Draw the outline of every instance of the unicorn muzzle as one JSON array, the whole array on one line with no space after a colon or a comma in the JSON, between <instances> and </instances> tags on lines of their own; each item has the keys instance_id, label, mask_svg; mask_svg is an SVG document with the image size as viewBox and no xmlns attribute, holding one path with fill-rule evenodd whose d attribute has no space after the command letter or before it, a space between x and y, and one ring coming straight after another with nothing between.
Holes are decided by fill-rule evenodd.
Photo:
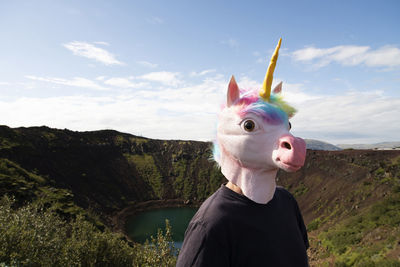
<instances>
[{"instance_id":1,"label":"unicorn muzzle","mask_svg":"<svg viewBox=\"0 0 400 267\"><path fill-rule=\"evenodd\" d=\"M273 151L273 158L274 162L278 165L278 167L290 172L296 171L300 169L304 165L306 154L306 144L304 140L300 138L296 137L292 135L285 135L280 137L278 141L278 148Z\"/></svg>"}]
</instances>

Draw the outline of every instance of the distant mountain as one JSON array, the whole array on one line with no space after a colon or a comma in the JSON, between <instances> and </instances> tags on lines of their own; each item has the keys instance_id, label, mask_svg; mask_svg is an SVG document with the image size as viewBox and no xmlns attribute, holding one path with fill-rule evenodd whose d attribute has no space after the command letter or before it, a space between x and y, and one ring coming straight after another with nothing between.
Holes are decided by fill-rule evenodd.
<instances>
[{"instance_id":1,"label":"distant mountain","mask_svg":"<svg viewBox=\"0 0 400 267\"><path fill-rule=\"evenodd\" d=\"M400 142L380 142L382 143L368 144L338 144L337 146L341 148L342 149L376 149L380 150L391 149L399 149L400 151Z\"/></svg>"},{"instance_id":2,"label":"distant mountain","mask_svg":"<svg viewBox=\"0 0 400 267\"><path fill-rule=\"evenodd\" d=\"M311 139L305 139L306 145L307 145L307 149L313 150L317 150L334 151L341 150L341 148L329 143L317 140Z\"/></svg>"}]
</instances>

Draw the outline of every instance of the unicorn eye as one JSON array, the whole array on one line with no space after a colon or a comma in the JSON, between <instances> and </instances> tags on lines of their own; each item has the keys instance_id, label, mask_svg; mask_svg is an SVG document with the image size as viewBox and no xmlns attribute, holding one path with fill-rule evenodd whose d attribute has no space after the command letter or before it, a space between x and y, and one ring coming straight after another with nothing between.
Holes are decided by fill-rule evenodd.
<instances>
[{"instance_id":1,"label":"unicorn eye","mask_svg":"<svg viewBox=\"0 0 400 267\"><path fill-rule=\"evenodd\" d=\"M245 131L250 132L252 132L255 128L255 122L251 120L246 120L243 125Z\"/></svg>"},{"instance_id":2,"label":"unicorn eye","mask_svg":"<svg viewBox=\"0 0 400 267\"><path fill-rule=\"evenodd\" d=\"M289 131L292 127L292 126L290 122L288 122L289 124Z\"/></svg>"}]
</instances>

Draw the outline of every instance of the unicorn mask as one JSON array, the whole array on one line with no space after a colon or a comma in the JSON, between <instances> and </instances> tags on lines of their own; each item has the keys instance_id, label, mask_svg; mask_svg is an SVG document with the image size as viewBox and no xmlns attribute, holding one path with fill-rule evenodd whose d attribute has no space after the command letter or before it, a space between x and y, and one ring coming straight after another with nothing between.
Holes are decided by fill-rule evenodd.
<instances>
[{"instance_id":1,"label":"unicorn mask","mask_svg":"<svg viewBox=\"0 0 400 267\"><path fill-rule=\"evenodd\" d=\"M272 200L276 187L275 177L279 168L289 172L296 171L302 167L305 161L306 147L304 140L293 136L290 132L290 124L288 119L294 115L295 109L286 103L281 96L282 83L277 84L271 95L271 84L281 42L281 38L273 55L260 91L246 91L240 90L233 76L228 84L227 103L220 113L217 134L217 140L214 151L214 157L220 166L223 174L229 181L240 187L244 195L255 202L265 204Z\"/></svg>"}]
</instances>

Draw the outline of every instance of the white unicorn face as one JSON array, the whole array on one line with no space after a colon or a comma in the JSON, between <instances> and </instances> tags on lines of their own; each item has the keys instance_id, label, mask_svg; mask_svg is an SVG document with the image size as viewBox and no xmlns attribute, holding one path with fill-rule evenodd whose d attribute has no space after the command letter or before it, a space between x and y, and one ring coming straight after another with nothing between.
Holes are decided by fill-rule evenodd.
<instances>
[{"instance_id":1,"label":"white unicorn face","mask_svg":"<svg viewBox=\"0 0 400 267\"><path fill-rule=\"evenodd\" d=\"M243 119L232 110L226 109L221 114L219 122L217 137L221 152L225 153L237 161L240 166L249 169L258 169L271 170L281 168L287 171L297 171L302 165L302 160L295 161L293 157L281 157L289 152L285 150L301 149L301 141L296 140L289 132L288 125L284 123L277 125L269 125L263 121L263 119L253 113L248 113Z\"/></svg>"}]
</instances>

